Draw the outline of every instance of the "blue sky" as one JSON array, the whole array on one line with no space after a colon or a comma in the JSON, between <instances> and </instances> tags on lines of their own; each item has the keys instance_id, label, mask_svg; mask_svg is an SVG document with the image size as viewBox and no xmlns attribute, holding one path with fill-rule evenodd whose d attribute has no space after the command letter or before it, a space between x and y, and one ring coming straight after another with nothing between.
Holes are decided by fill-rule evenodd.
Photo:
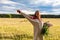
<instances>
[{"instance_id":1,"label":"blue sky","mask_svg":"<svg viewBox=\"0 0 60 40\"><path fill-rule=\"evenodd\" d=\"M15 11L18 9L19 9L26 13L27 14L34 14L35 11L38 10L42 13L40 14L54 14L59 15L60 13L60 0L0 0L0 13L8 13L19 14Z\"/></svg>"}]
</instances>

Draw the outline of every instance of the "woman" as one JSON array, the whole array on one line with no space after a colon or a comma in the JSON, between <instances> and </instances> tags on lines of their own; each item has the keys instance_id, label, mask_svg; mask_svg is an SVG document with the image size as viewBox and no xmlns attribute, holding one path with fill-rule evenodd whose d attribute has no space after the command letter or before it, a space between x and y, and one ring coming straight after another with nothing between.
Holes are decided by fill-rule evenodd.
<instances>
[{"instance_id":1,"label":"woman","mask_svg":"<svg viewBox=\"0 0 60 40\"><path fill-rule=\"evenodd\" d=\"M16 11L19 13L29 20L32 24L34 28L34 40L43 40L43 35L41 33L43 26L43 24L41 16L39 12L40 11L36 11L34 15L35 16L32 16L25 14L19 10Z\"/></svg>"}]
</instances>

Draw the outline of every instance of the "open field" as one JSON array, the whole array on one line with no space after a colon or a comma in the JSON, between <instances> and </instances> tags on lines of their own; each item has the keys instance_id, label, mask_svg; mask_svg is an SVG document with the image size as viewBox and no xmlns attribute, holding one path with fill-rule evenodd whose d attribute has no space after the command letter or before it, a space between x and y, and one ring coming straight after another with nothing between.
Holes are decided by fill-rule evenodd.
<instances>
[{"instance_id":1,"label":"open field","mask_svg":"<svg viewBox=\"0 0 60 40\"><path fill-rule=\"evenodd\" d=\"M32 25L27 19L23 18L0 18L0 40L33 40L33 26ZM43 18L44 23L46 21L50 21L53 25L53 26L49 28L49 33L48 31L49 34L44 36L44 40L60 40L60 18Z\"/></svg>"}]
</instances>

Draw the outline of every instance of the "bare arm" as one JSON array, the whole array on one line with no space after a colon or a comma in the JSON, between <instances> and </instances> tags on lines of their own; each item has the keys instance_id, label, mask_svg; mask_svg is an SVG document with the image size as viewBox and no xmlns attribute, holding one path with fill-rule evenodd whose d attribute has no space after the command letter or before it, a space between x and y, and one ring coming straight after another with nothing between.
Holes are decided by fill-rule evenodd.
<instances>
[{"instance_id":1,"label":"bare arm","mask_svg":"<svg viewBox=\"0 0 60 40\"><path fill-rule=\"evenodd\" d=\"M31 16L24 13L19 10L17 10L18 13L22 15L30 21L36 21L32 19L29 17Z\"/></svg>"}]
</instances>

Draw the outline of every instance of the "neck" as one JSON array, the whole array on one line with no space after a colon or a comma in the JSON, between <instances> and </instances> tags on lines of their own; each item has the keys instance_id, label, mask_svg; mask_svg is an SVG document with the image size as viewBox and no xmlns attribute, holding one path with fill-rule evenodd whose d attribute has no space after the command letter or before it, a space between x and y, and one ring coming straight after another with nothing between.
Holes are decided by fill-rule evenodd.
<instances>
[{"instance_id":1,"label":"neck","mask_svg":"<svg viewBox=\"0 0 60 40\"><path fill-rule=\"evenodd\" d=\"M41 17L37 17L40 22L42 21Z\"/></svg>"}]
</instances>

